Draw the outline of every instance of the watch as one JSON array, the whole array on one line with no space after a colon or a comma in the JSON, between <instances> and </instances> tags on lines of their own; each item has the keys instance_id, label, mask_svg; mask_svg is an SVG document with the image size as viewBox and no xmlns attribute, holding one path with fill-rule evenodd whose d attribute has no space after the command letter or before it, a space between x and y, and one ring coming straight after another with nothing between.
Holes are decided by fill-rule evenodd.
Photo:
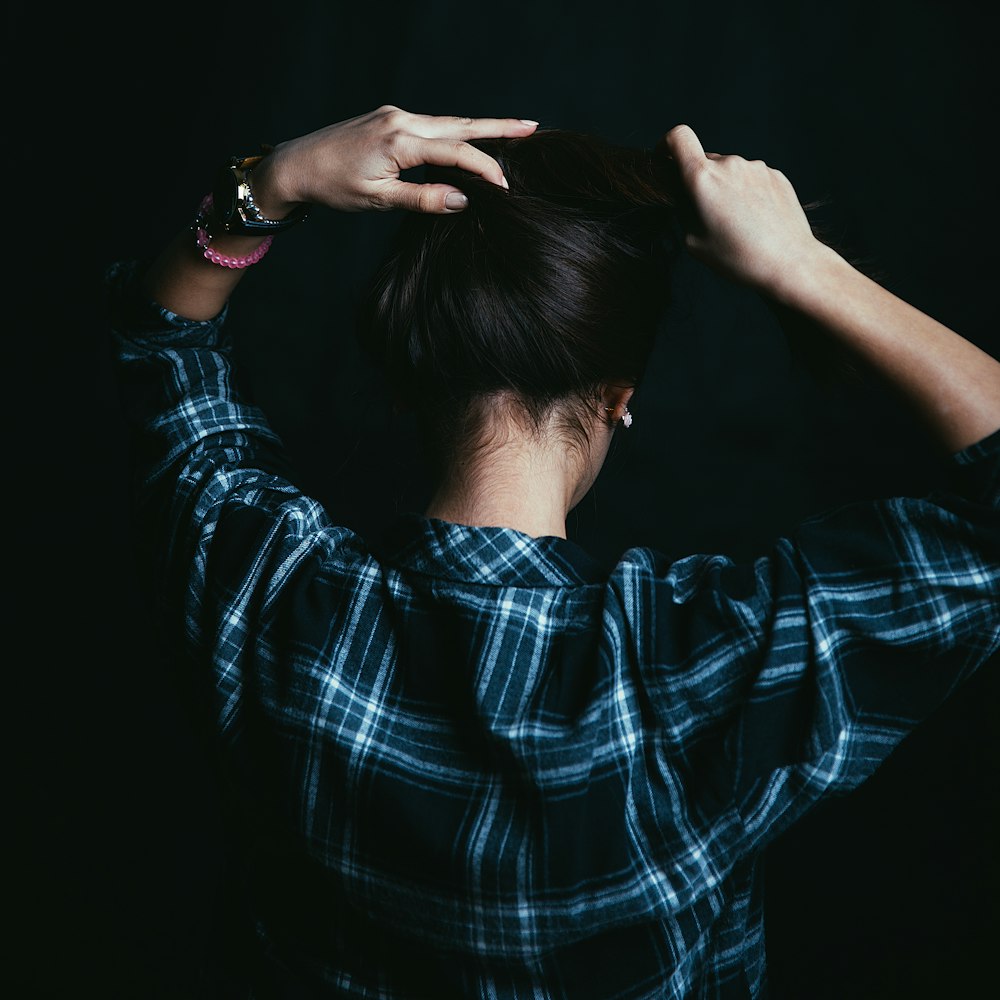
<instances>
[{"instance_id":1,"label":"watch","mask_svg":"<svg viewBox=\"0 0 1000 1000\"><path fill-rule=\"evenodd\" d=\"M286 218L275 220L265 218L254 201L250 181L251 169L264 158L265 154L245 157L234 157L218 173L212 192L212 217L213 227L220 227L224 232L260 236L270 234L289 228L306 218L308 206L304 204L297 206Z\"/></svg>"}]
</instances>

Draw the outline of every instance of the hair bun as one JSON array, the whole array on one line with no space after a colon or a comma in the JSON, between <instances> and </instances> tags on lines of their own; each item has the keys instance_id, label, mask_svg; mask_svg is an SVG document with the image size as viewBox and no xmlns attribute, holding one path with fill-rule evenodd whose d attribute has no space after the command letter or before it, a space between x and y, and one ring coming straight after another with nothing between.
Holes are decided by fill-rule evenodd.
<instances>
[{"instance_id":1,"label":"hair bun","mask_svg":"<svg viewBox=\"0 0 1000 1000\"><path fill-rule=\"evenodd\" d=\"M509 190L458 168L428 167L425 179L455 185L469 197L469 208L452 215L406 214L387 258L377 273L361 313L361 343L385 369L396 393L424 416L433 435L446 446L445 414L468 412L477 399L503 391L522 399L525 410L538 420L555 400L590 397L609 377L636 384L642 376L667 299L670 248L662 239L673 223L673 202L658 181L651 155L645 150L614 146L595 136L550 128L519 139L480 140L472 143L498 161L509 184Z\"/></svg>"}]
</instances>

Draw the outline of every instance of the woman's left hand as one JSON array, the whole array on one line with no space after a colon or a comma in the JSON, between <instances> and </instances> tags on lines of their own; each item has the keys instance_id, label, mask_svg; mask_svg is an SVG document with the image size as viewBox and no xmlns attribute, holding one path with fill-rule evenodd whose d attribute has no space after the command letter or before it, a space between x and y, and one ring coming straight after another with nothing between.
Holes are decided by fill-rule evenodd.
<instances>
[{"instance_id":1,"label":"woman's left hand","mask_svg":"<svg viewBox=\"0 0 1000 1000\"><path fill-rule=\"evenodd\" d=\"M462 210L468 202L457 187L439 183L414 183L400 179L401 171L427 164L456 167L506 187L501 167L493 158L469 143L475 139L529 136L538 123L512 118L500 119L418 115L387 105L372 112L325 127L301 137L282 142L254 168L254 198L265 216L280 219L300 203L319 204L343 211L402 209L428 213L451 213Z\"/></svg>"}]
</instances>

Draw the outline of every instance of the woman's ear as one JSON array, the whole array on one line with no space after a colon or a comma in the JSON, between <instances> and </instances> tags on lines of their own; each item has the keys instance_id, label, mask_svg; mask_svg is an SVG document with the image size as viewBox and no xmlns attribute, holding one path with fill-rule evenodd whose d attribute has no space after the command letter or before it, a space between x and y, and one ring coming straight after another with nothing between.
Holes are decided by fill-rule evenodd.
<instances>
[{"instance_id":1,"label":"woman's ear","mask_svg":"<svg viewBox=\"0 0 1000 1000\"><path fill-rule=\"evenodd\" d=\"M604 384L601 392L604 409L610 424L615 425L620 419L626 427L631 425L631 415L628 410L628 405L636 387L609 382Z\"/></svg>"}]
</instances>

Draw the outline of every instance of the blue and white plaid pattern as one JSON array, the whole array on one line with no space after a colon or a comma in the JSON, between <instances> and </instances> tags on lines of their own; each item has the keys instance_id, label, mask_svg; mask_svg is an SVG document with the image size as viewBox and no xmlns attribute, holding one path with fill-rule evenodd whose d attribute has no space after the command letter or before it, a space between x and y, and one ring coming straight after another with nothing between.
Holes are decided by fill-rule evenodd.
<instances>
[{"instance_id":1,"label":"blue and white plaid pattern","mask_svg":"<svg viewBox=\"0 0 1000 1000\"><path fill-rule=\"evenodd\" d=\"M406 515L375 541L331 524L322 506L296 489L263 413L239 400L224 339L225 315L199 324L137 299L131 264L108 271L123 403L135 429L139 525L148 542L150 583L170 648L205 680L251 863L260 942L319 997L629 998L758 997L766 981L759 851L821 798L855 788L949 692L1000 648L1000 520L997 509L1000 432L955 456L956 485L931 496L856 503L811 519L750 565L707 554L672 560L645 548L629 549L609 574L571 542Z\"/></svg>"}]
</instances>

